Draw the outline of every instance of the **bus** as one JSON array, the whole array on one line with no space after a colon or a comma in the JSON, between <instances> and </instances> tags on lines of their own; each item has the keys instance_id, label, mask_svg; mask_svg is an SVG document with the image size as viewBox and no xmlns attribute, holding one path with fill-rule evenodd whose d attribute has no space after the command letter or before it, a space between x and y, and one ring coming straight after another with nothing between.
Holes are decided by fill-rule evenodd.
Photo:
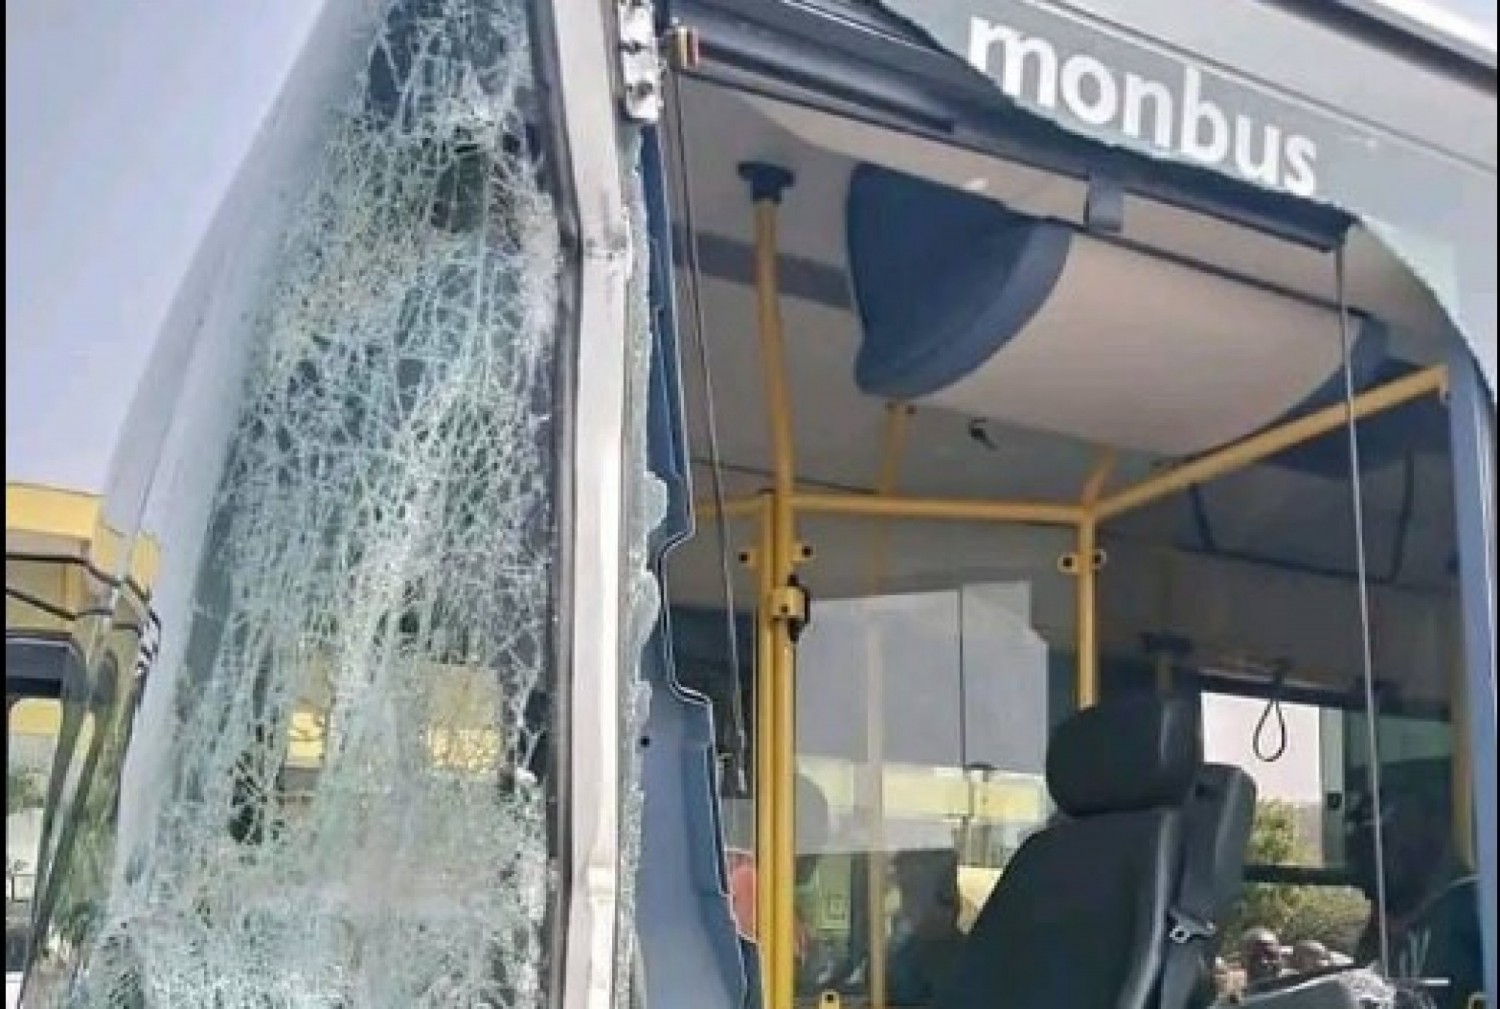
<instances>
[{"instance_id":1,"label":"bus","mask_svg":"<svg viewBox=\"0 0 1500 1009\"><path fill-rule=\"evenodd\" d=\"M22 1006L860 1007L1346 1005L1360 987L1445 1008L1495 1004L1495 15L1466 3L1056 0L327 0L272 9L168 1L86 13L22 0L7 18L7 949L7 983Z\"/></svg>"}]
</instances>

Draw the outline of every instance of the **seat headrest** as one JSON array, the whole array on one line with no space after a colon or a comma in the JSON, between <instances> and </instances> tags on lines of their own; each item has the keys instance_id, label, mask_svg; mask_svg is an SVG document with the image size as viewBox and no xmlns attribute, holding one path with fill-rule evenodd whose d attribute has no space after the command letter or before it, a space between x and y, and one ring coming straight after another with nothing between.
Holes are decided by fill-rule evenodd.
<instances>
[{"instance_id":1,"label":"seat headrest","mask_svg":"<svg viewBox=\"0 0 1500 1009\"><path fill-rule=\"evenodd\" d=\"M1101 703L1074 714L1057 728L1048 747L1046 777L1053 801L1072 817L1179 805L1186 799L1204 762L1199 707L1190 699L1134 695Z\"/></svg>"}]
</instances>

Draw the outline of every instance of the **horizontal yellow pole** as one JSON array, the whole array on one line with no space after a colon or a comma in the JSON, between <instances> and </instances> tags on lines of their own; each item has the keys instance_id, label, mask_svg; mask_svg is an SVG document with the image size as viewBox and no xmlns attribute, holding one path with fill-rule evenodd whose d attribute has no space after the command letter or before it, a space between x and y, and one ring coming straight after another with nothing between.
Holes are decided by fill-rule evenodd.
<instances>
[{"instance_id":1,"label":"horizontal yellow pole","mask_svg":"<svg viewBox=\"0 0 1500 1009\"><path fill-rule=\"evenodd\" d=\"M1077 525L1084 517L1084 509L1076 505L1035 502L1017 502L919 498L865 494L796 493L792 495L792 508L803 512L836 515L951 521L1008 522L1071 526Z\"/></svg>"},{"instance_id":2,"label":"horizontal yellow pole","mask_svg":"<svg viewBox=\"0 0 1500 1009\"><path fill-rule=\"evenodd\" d=\"M1080 506L1040 502L918 498L864 493L794 492L791 498L793 508L802 512L858 517L945 521L1008 522L1072 526L1082 521L1086 510ZM757 496L727 499L721 509L711 500L694 501L695 514L703 520L715 520L721 517L734 520L755 518L761 505L761 497Z\"/></svg>"},{"instance_id":3,"label":"horizontal yellow pole","mask_svg":"<svg viewBox=\"0 0 1500 1009\"><path fill-rule=\"evenodd\" d=\"M1101 521L1154 502L1221 475L1252 465L1287 449L1329 433L1347 423L1351 414L1357 420L1442 391L1446 386L1446 369L1438 365L1363 393L1354 398L1351 410L1343 403L1323 409L1189 462L1160 475L1143 481L1101 501L1094 512Z\"/></svg>"}]
</instances>

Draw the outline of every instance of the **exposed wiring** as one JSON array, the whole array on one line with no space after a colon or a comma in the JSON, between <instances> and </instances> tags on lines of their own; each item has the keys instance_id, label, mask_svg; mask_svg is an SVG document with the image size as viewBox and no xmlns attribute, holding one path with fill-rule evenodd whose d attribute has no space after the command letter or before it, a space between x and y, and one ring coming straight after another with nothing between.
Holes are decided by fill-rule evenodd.
<instances>
[{"instance_id":1,"label":"exposed wiring","mask_svg":"<svg viewBox=\"0 0 1500 1009\"><path fill-rule=\"evenodd\" d=\"M749 795L746 755L748 744L745 722L733 569L733 554L729 541L722 459L719 442L711 359L707 346L704 308L701 295L701 270L693 206L691 172L684 112L679 80L669 75L668 95L673 118L684 231L684 253L686 261L686 293L692 320L694 349L703 389L703 425L712 497L717 514L714 522L724 609L726 647L730 679L729 706L732 755L728 769L732 793L739 796Z\"/></svg>"},{"instance_id":2,"label":"exposed wiring","mask_svg":"<svg viewBox=\"0 0 1500 1009\"><path fill-rule=\"evenodd\" d=\"M1189 500L1196 529L1202 548L1213 554L1218 554L1220 551L1207 510L1207 506L1200 486L1194 485L1188 489Z\"/></svg>"},{"instance_id":3,"label":"exposed wiring","mask_svg":"<svg viewBox=\"0 0 1500 1009\"><path fill-rule=\"evenodd\" d=\"M1343 244L1335 252L1335 266L1347 434L1351 474L1351 501L1354 530L1361 645L1361 660L1369 751L1368 782L1375 813L1371 827L1376 870L1376 916L1378 924L1379 960L1383 974L1390 975L1390 931L1387 916L1389 907L1385 874L1385 841L1382 811L1381 764L1378 727L1377 690L1374 677L1370 589L1368 581L1368 560L1366 552L1359 433L1354 411L1355 387L1352 360L1352 339L1346 280L1346 252Z\"/></svg>"},{"instance_id":4,"label":"exposed wiring","mask_svg":"<svg viewBox=\"0 0 1500 1009\"><path fill-rule=\"evenodd\" d=\"M1401 504L1397 521L1390 568L1386 579L1386 583L1396 583L1404 568L1410 525L1414 516L1417 489L1415 453L1408 451L1403 458L1403 478Z\"/></svg>"}]
</instances>

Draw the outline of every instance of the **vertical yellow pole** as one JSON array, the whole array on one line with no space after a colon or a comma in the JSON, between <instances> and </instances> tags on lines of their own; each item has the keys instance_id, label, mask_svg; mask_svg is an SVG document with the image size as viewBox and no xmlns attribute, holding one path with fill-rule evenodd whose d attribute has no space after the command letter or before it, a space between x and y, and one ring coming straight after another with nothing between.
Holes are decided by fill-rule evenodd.
<instances>
[{"instance_id":1,"label":"vertical yellow pole","mask_svg":"<svg viewBox=\"0 0 1500 1009\"><path fill-rule=\"evenodd\" d=\"M760 955L763 986L768 987L771 974L768 934L773 916L771 879L773 872L770 867L775 835L774 786L775 719L774 714L774 659L775 643L774 622L767 602L774 594L774 581L770 558L774 546L772 500L768 495L761 498L757 526L756 574L759 600L756 611L755 689L754 696L755 775L754 786L756 891L756 927L754 933Z\"/></svg>"},{"instance_id":2,"label":"vertical yellow pole","mask_svg":"<svg viewBox=\"0 0 1500 1009\"><path fill-rule=\"evenodd\" d=\"M773 864L775 868L770 940L776 959L777 971L772 1003L778 1009L791 1009L794 993L796 924L795 917L795 709L794 673L795 651L785 617L777 619L773 630L774 660L773 720L777 729L773 758L773 795L776 820L772 849ZM788 538L786 532L777 532L778 543L784 544Z\"/></svg>"},{"instance_id":3,"label":"vertical yellow pole","mask_svg":"<svg viewBox=\"0 0 1500 1009\"><path fill-rule=\"evenodd\" d=\"M767 658L758 664L761 687L767 692L770 726L763 736L767 743L768 787L757 791L770 796L769 847L757 853L758 886L767 891L766 920L758 923L766 1001L770 1009L790 1009L794 997L795 775L795 724L794 649L790 624L801 616L792 604L796 541L792 505L794 485L793 431L786 377L785 352L779 297L777 215L782 192L794 181L790 171L765 164L740 165L740 175L750 184L754 215L757 320L771 444L770 549L765 559L770 582L759 606L769 624Z\"/></svg>"},{"instance_id":4,"label":"vertical yellow pole","mask_svg":"<svg viewBox=\"0 0 1500 1009\"><path fill-rule=\"evenodd\" d=\"M1078 631L1077 652L1077 705L1080 710L1095 704L1098 698L1097 579L1096 559L1098 522L1096 507L1115 462L1114 452L1105 452L1094 467L1085 486L1081 502L1085 513L1078 526L1076 541L1076 582Z\"/></svg>"},{"instance_id":5,"label":"vertical yellow pole","mask_svg":"<svg viewBox=\"0 0 1500 1009\"><path fill-rule=\"evenodd\" d=\"M914 412L914 407L905 403L891 403L887 405L883 435L883 448L881 464L875 487L876 494L880 496L891 496L898 489L901 465L904 455L910 418ZM888 552L888 525L882 524L879 528L881 532L871 566L871 580L877 590L884 578Z\"/></svg>"},{"instance_id":6,"label":"vertical yellow pole","mask_svg":"<svg viewBox=\"0 0 1500 1009\"><path fill-rule=\"evenodd\" d=\"M1079 710L1095 705L1098 697L1098 654L1096 598L1096 573L1093 562L1097 546L1097 527L1095 518L1090 514L1085 516L1078 526L1076 541L1075 589L1078 626L1076 703Z\"/></svg>"},{"instance_id":7,"label":"vertical yellow pole","mask_svg":"<svg viewBox=\"0 0 1500 1009\"><path fill-rule=\"evenodd\" d=\"M867 678L866 729L867 739L865 804L868 812L870 827L867 857L868 931L868 965L867 978L870 1009L886 1009L887 996L886 987L887 940L885 914L886 879L888 875L884 828L884 666L877 640L867 656ZM877 495L888 496L896 491L912 407L894 402L887 407L883 444L883 457L875 488ZM869 590L872 595L880 593L885 577L889 551L889 525L882 520L876 527L876 536L870 556Z\"/></svg>"}]
</instances>

